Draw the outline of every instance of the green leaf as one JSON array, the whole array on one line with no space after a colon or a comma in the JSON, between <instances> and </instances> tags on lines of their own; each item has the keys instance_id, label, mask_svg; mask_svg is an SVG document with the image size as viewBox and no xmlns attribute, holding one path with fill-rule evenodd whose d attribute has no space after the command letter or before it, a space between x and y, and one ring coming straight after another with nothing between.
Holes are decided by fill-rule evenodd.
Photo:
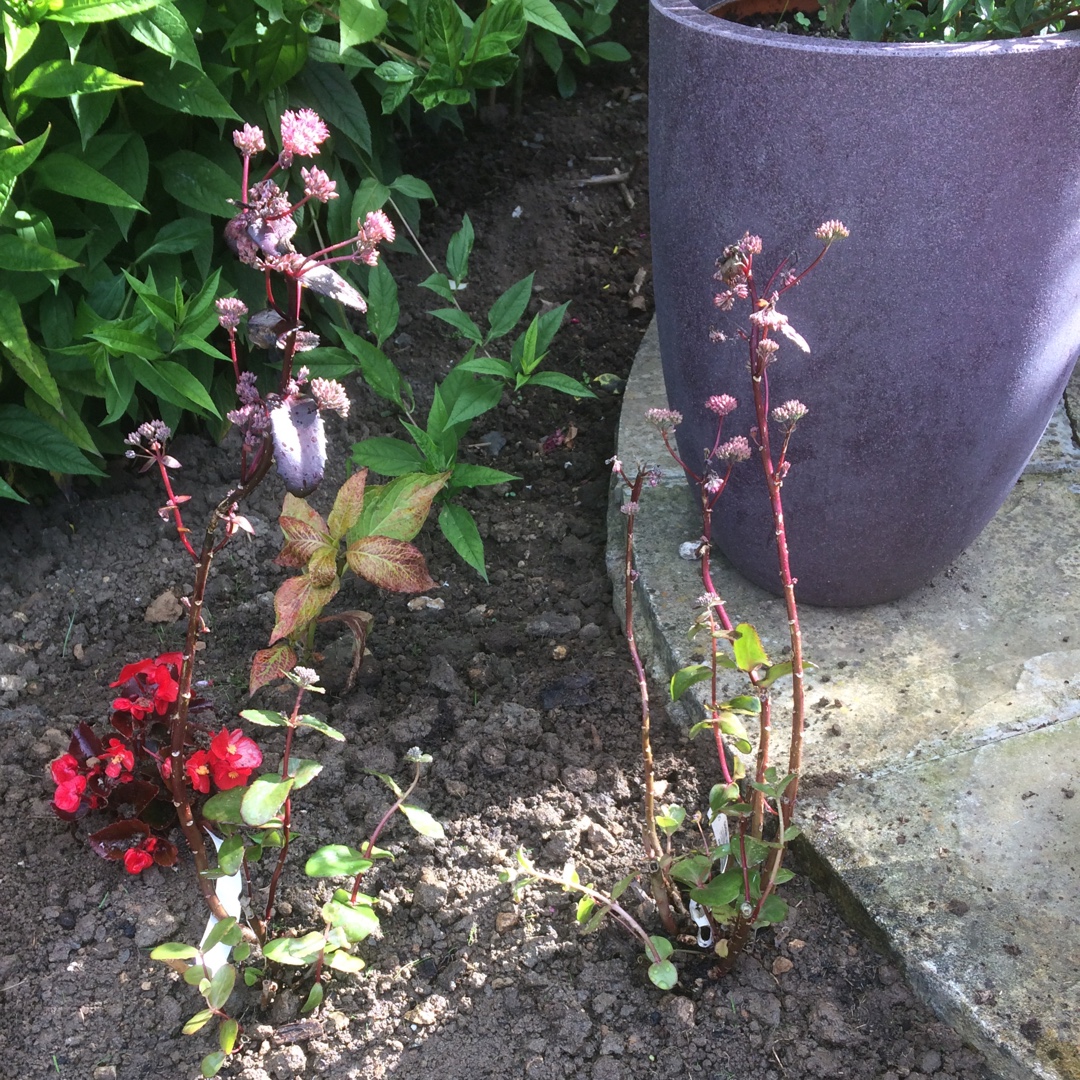
<instances>
[{"instance_id":1,"label":"green leaf","mask_svg":"<svg viewBox=\"0 0 1080 1080\"><path fill-rule=\"evenodd\" d=\"M848 15L849 31L852 39L862 41L881 41L888 24L890 9L882 0L854 0Z\"/></svg>"},{"instance_id":2,"label":"green leaf","mask_svg":"<svg viewBox=\"0 0 1080 1080\"><path fill-rule=\"evenodd\" d=\"M154 255L179 254L188 252L208 242L212 242L214 231L209 220L187 217L167 223L157 232L154 242L140 252L135 261L136 265Z\"/></svg>"},{"instance_id":3,"label":"green leaf","mask_svg":"<svg viewBox=\"0 0 1080 1080\"><path fill-rule=\"evenodd\" d=\"M469 565L474 568L484 581L488 580L485 565L483 543L474 519L468 509L456 504L445 504L440 511L438 522L441 532L462 559Z\"/></svg>"},{"instance_id":4,"label":"green leaf","mask_svg":"<svg viewBox=\"0 0 1080 1080\"><path fill-rule=\"evenodd\" d=\"M363 970L366 966L363 960L359 957L342 950L336 950L330 958L329 965L332 969L347 974L356 974Z\"/></svg>"},{"instance_id":5,"label":"green leaf","mask_svg":"<svg viewBox=\"0 0 1080 1080\"><path fill-rule=\"evenodd\" d=\"M45 402L59 412L64 411L60 391L44 357L39 350L30 340L17 302L10 293L0 291L0 346L18 377ZM3 247L3 241L8 237L0 237L0 252Z\"/></svg>"},{"instance_id":6,"label":"green leaf","mask_svg":"<svg viewBox=\"0 0 1080 1080\"><path fill-rule=\"evenodd\" d=\"M426 811L419 808L403 804L398 809L405 815L413 829L420 835L436 839L445 839L445 832L443 826Z\"/></svg>"},{"instance_id":7,"label":"green leaf","mask_svg":"<svg viewBox=\"0 0 1080 1080\"><path fill-rule=\"evenodd\" d=\"M454 296L454 292L451 288L449 280L445 274L439 273L434 273L420 283L420 287L429 289L448 302L453 302Z\"/></svg>"},{"instance_id":8,"label":"green leaf","mask_svg":"<svg viewBox=\"0 0 1080 1080\"><path fill-rule=\"evenodd\" d=\"M180 149L157 164L164 188L181 204L216 217L233 218L236 208L227 201L241 196L239 174L235 179L218 166L197 153Z\"/></svg>"},{"instance_id":9,"label":"green leaf","mask_svg":"<svg viewBox=\"0 0 1080 1080\"><path fill-rule=\"evenodd\" d=\"M258 726L275 727L283 727L288 726L288 719L279 712L267 710L248 709L240 712L240 717Z\"/></svg>"},{"instance_id":10,"label":"green leaf","mask_svg":"<svg viewBox=\"0 0 1080 1080\"><path fill-rule=\"evenodd\" d=\"M503 393L503 386L501 382L489 378L482 377L459 383L449 413L441 427L441 431L447 431L460 424L464 424L496 407ZM438 436L440 430L429 420L428 429L434 435ZM443 391L447 389L448 380L443 383Z\"/></svg>"},{"instance_id":11,"label":"green leaf","mask_svg":"<svg viewBox=\"0 0 1080 1080\"><path fill-rule=\"evenodd\" d=\"M378 0L338 0L337 9L340 20L340 44L342 50L372 41L380 35L386 26L388 16Z\"/></svg>"},{"instance_id":12,"label":"green leaf","mask_svg":"<svg viewBox=\"0 0 1080 1080\"><path fill-rule=\"evenodd\" d=\"M235 1020L230 1018L222 1020L219 1029L219 1045L222 1051L226 1054L232 1053L235 1047L239 1031L239 1023Z\"/></svg>"},{"instance_id":13,"label":"green leaf","mask_svg":"<svg viewBox=\"0 0 1080 1080\"><path fill-rule=\"evenodd\" d=\"M109 92L142 85L137 81L126 78L102 68L81 62L56 60L43 63L34 68L12 95L17 98L24 95L45 98L64 98L75 95Z\"/></svg>"},{"instance_id":14,"label":"green leaf","mask_svg":"<svg viewBox=\"0 0 1080 1080\"><path fill-rule=\"evenodd\" d=\"M676 702L692 685L711 679L712 671L709 665L695 664L683 668L675 672L670 681L669 687L671 700Z\"/></svg>"},{"instance_id":15,"label":"green leaf","mask_svg":"<svg viewBox=\"0 0 1080 1080\"><path fill-rule=\"evenodd\" d=\"M202 812L204 817L211 821L218 821L231 824L243 824L243 818L241 814L241 803L247 789L242 787L237 787L220 792L210 797L203 806Z\"/></svg>"},{"instance_id":16,"label":"green leaf","mask_svg":"<svg viewBox=\"0 0 1080 1080\"><path fill-rule=\"evenodd\" d=\"M289 776L294 780L294 790L298 790L304 787L314 779L324 769L320 762L309 759L300 759L290 763Z\"/></svg>"},{"instance_id":17,"label":"green leaf","mask_svg":"<svg viewBox=\"0 0 1080 1080\"><path fill-rule=\"evenodd\" d=\"M305 966L316 961L324 947L324 938L322 933L313 931L300 938L280 938L267 942L263 948L263 953L266 958L278 963L296 966Z\"/></svg>"},{"instance_id":18,"label":"green leaf","mask_svg":"<svg viewBox=\"0 0 1080 1080\"><path fill-rule=\"evenodd\" d=\"M0 151L0 214L6 207L13 189L15 179L35 162L49 135L51 128L47 128L39 136L27 143L8 147ZM16 138L14 130L4 137Z\"/></svg>"},{"instance_id":19,"label":"green leaf","mask_svg":"<svg viewBox=\"0 0 1080 1080\"><path fill-rule=\"evenodd\" d=\"M259 777L250 784L243 797L241 804L241 815L245 823L251 825L264 825L277 817L294 784L293 778L286 779L270 774Z\"/></svg>"},{"instance_id":20,"label":"green leaf","mask_svg":"<svg viewBox=\"0 0 1080 1080\"><path fill-rule=\"evenodd\" d=\"M416 472L424 466L425 458L415 446L402 440L384 436L367 439L352 445L352 460L359 465L368 467L385 476L394 477Z\"/></svg>"},{"instance_id":21,"label":"green leaf","mask_svg":"<svg viewBox=\"0 0 1080 1080\"><path fill-rule=\"evenodd\" d=\"M370 904L355 903L349 902L349 894L343 890L337 890L334 898L323 906L322 915L328 925L343 930L348 942L355 943L363 940L379 930L379 920Z\"/></svg>"},{"instance_id":22,"label":"green leaf","mask_svg":"<svg viewBox=\"0 0 1080 1080\"><path fill-rule=\"evenodd\" d=\"M100 476L106 475L87 460L73 443L52 427L23 407L12 404L2 404L0 408L0 461L7 461L64 474Z\"/></svg>"},{"instance_id":23,"label":"green leaf","mask_svg":"<svg viewBox=\"0 0 1080 1080\"><path fill-rule=\"evenodd\" d=\"M656 963L649 964L648 973L650 981L661 990L670 990L677 984L678 978L677 969L669 959Z\"/></svg>"},{"instance_id":24,"label":"green leaf","mask_svg":"<svg viewBox=\"0 0 1080 1080\"><path fill-rule=\"evenodd\" d=\"M364 857L359 850L340 844L331 844L318 849L305 863L305 875L317 878L346 876L353 877L370 869L373 864L372 860Z\"/></svg>"},{"instance_id":25,"label":"green leaf","mask_svg":"<svg viewBox=\"0 0 1080 1080\"><path fill-rule=\"evenodd\" d=\"M213 1012L208 1009L204 1009L195 1014L183 1025L182 1032L188 1035L196 1033L204 1027L213 1017Z\"/></svg>"},{"instance_id":26,"label":"green leaf","mask_svg":"<svg viewBox=\"0 0 1080 1080\"><path fill-rule=\"evenodd\" d=\"M209 989L206 994L206 999L211 1008L222 1010L227 1003L235 984L236 972L235 968L228 963L218 969L211 980Z\"/></svg>"},{"instance_id":27,"label":"green leaf","mask_svg":"<svg viewBox=\"0 0 1080 1080\"><path fill-rule=\"evenodd\" d=\"M455 69L462 59L464 40L464 31L460 9L450 0L429 0L426 14L424 30L427 45L433 57L451 70Z\"/></svg>"},{"instance_id":28,"label":"green leaf","mask_svg":"<svg viewBox=\"0 0 1080 1080\"><path fill-rule=\"evenodd\" d=\"M783 922L788 916L788 903L773 893L763 903L755 923L755 927Z\"/></svg>"},{"instance_id":29,"label":"green leaf","mask_svg":"<svg viewBox=\"0 0 1080 1080\"><path fill-rule=\"evenodd\" d=\"M29 505L27 500L20 495L5 481L0 478L0 498L7 498L25 504Z\"/></svg>"},{"instance_id":30,"label":"green leaf","mask_svg":"<svg viewBox=\"0 0 1080 1080\"><path fill-rule=\"evenodd\" d=\"M626 48L617 42L607 41L602 41L587 45L587 51L591 56L609 62L626 62L630 60L631 54Z\"/></svg>"},{"instance_id":31,"label":"green leaf","mask_svg":"<svg viewBox=\"0 0 1080 1080\"><path fill-rule=\"evenodd\" d=\"M507 289L494 303L488 313L489 332L485 341L490 341L504 336L515 327L525 312L532 294L534 274L530 274Z\"/></svg>"},{"instance_id":32,"label":"green leaf","mask_svg":"<svg viewBox=\"0 0 1080 1080\"><path fill-rule=\"evenodd\" d=\"M435 201L434 193L426 182L409 174L402 174L390 181L390 189L412 198Z\"/></svg>"},{"instance_id":33,"label":"green leaf","mask_svg":"<svg viewBox=\"0 0 1080 1080\"><path fill-rule=\"evenodd\" d=\"M363 378L370 388L381 397L395 404L401 411L405 411L404 395L409 392L406 384L394 364L380 349L360 336L342 327L336 328L350 354L358 361Z\"/></svg>"},{"instance_id":34,"label":"green leaf","mask_svg":"<svg viewBox=\"0 0 1080 1080\"><path fill-rule=\"evenodd\" d=\"M429 311L429 314L454 327L461 335L479 345L483 343L483 335L479 328L469 315L457 308L446 308Z\"/></svg>"},{"instance_id":35,"label":"green leaf","mask_svg":"<svg viewBox=\"0 0 1080 1080\"><path fill-rule=\"evenodd\" d=\"M380 349L384 342L396 329L399 317L398 288L384 261L380 260L370 271L368 282L368 307L367 316L368 326L375 335Z\"/></svg>"},{"instance_id":36,"label":"green leaf","mask_svg":"<svg viewBox=\"0 0 1080 1080\"><path fill-rule=\"evenodd\" d=\"M208 952L223 940L238 925L236 917L230 916L215 923L211 930L202 941L200 949L204 952Z\"/></svg>"},{"instance_id":37,"label":"green leaf","mask_svg":"<svg viewBox=\"0 0 1080 1080\"><path fill-rule=\"evenodd\" d=\"M339 66L313 62L306 65L300 80L315 109L329 126L348 138L364 154L371 154L371 130L365 109L348 75Z\"/></svg>"},{"instance_id":38,"label":"green leaf","mask_svg":"<svg viewBox=\"0 0 1080 1080\"><path fill-rule=\"evenodd\" d=\"M127 358L133 369L137 380L163 401L176 405L183 409L193 409L202 410L216 417L220 416L214 403L203 386L193 374L180 364L172 361L159 361L153 364L135 354L129 354Z\"/></svg>"},{"instance_id":39,"label":"green leaf","mask_svg":"<svg viewBox=\"0 0 1080 1080\"><path fill-rule=\"evenodd\" d=\"M576 45L581 46L582 42L570 27L563 15L551 0L524 0L523 5L525 19L531 24L558 36L562 37Z\"/></svg>"},{"instance_id":40,"label":"green leaf","mask_svg":"<svg viewBox=\"0 0 1080 1080\"><path fill-rule=\"evenodd\" d=\"M43 186L59 193L94 202L146 212L146 208L118 185L78 158L66 153L54 151L39 162L34 174L36 181Z\"/></svg>"},{"instance_id":41,"label":"green leaf","mask_svg":"<svg viewBox=\"0 0 1080 1080\"><path fill-rule=\"evenodd\" d=\"M452 474L452 483L455 488L496 485L520 479L516 476L487 466L460 463L454 466Z\"/></svg>"},{"instance_id":42,"label":"green leaf","mask_svg":"<svg viewBox=\"0 0 1080 1080\"><path fill-rule=\"evenodd\" d=\"M769 666L766 670L764 678L759 681L757 685L763 688L769 688L777 679L791 674L793 669L792 661L785 661L783 662Z\"/></svg>"},{"instance_id":43,"label":"green leaf","mask_svg":"<svg viewBox=\"0 0 1080 1080\"><path fill-rule=\"evenodd\" d=\"M455 370L477 374L492 375L505 380L511 379L513 375L513 369L509 363L498 358L485 356L461 361L456 365Z\"/></svg>"},{"instance_id":44,"label":"green leaf","mask_svg":"<svg viewBox=\"0 0 1080 1080\"><path fill-rule=\"evenodd\" d=\"M193 959L199 955L199 949L183 943L169 942L160 945L151 950L150 958L157 960L182 960Z\"/></svg>"},{"instance_id":45,"label":"green leaf","mask_svg":"<svg viewBox=\"0 0 1080 1080\"><path fill-rule=\"evenodd\" d=\"M703 887L690 889L690 897L703 906L711 908L724 906L732 903L742 895L744 886L741 869L735 868L715 877Z\"/></svg>"},{"instance_id":46,"label":"green leaf","mask_svg":"<svg viewBox=\"0 0 1080 1080\"><path fill-rule=\"evenodd\" d=\"M319 732L332 740L341 742L345 741L345 735L315 716L307 715L302 715L298 721L298 726L310 728Z\"/></svg>"},{"instance_id":47,"label":"green leaf","mask_svg":"<svg viewBox=\"0 0 1080 1080\"><path fill-rule=\"evenodd\" d=\"M390 189L378 181L370 177L363 180L353 197L350 213L350 217L355 220L363 220L368 213L379 209L384 206L390 196Z\"/></svg>"},{"instance_id":48,"label":"green leaf","mask_svg":"<svg viewBox=\"0 0 1080 1080\"><path fill-rule=\"evenodd\" d=\"M739 623L736 629L736 637L732 644L736 664L739 670L750 672L761 666L767 666L769 661L756 630L750 623Z\"/></svg>"},{"instance_id":49,"label":"green leaf","mask_svg":"<svg viewBox=\"0 0 1080 1080\"><path fill-rule=\"evenodd\" d=\"M301 1015L305 1015L315 1010L322 1004L324 993L321 983L316 982L312 986L306 999L300 1010Z\"/></svg>"},{"instance_id":50,"label":"green leaf","mask_svg":"<svg viewBox=\"0 0 1080 1080\"><path fill-rule=\"evenodd\" d=\"M534 373L525 380L525 384L533 386L544 386L574 397L583 398L592 398L596 396L594 392L578 380L559 372L548 372L544 371Z\"/></svg>"},{"instance_id":51,"label":"green leaf","mask_svg":"<svg viewBox=\"0 0 1080 1080\"><path fill-rule=\"evenodd\" d=\"M173 61L181 61L195 68L201 68L199 52L190 28L176 7L170 2L161 2L149 10L120 20L121 25L134 39L147 47L168 57Z\"/></svg>"},{"instance_id":52,"label":"green leaf","mask_svg":"<svg viewBox=\"0 0 1080 1080\"><path fill-rule=\"evenodd\" d=\"M292 80L304 69L308 56L308 44L310 35L297 19L278 19L258 41L253 69L259 84L265 93L270 93L284 86Z\"/></svg>"},{"instance_id":53,"label":"green leaf","mask_svg":"<svg viewBox=\"0 0 1080 1080\"><path fill-rule=\"evenodd\" d=\"M761 712L761 702L759 698L753 695L740 695L725 702L720 705L721 710L751 716L759 716Z\"/></svg>"},{"instance_id":54,"label":"green leaf","mask_svg":"<svg viewBox=\"0 0 1080 1080\"><path fill-rule=\"evenodd\" d=\"M18 273L36 273L40 271L61 270L70 270L78 266L78 262L48 248L8 233L2 233L0 237L0 270L12 270Z\"/></svg>"},{"instance_id":55,"label":"green leaf","mask_svg":"<svg viewBox=\"0 0 1080 1080\"><path fill-rule=\"evenodd\" d=\"M223 874L230 876L237 873L242 865L245 848L244 836L238 833L225 839L218 850L218 865Z\"/></svg>"},{"instance_id":56,"label":"green leaf","mask_svg":"<svg viewBox=\"0 0 1080 1080\"><path fill-rule=\"evenodd\" d=\"M662 959L666 959L672 955L674 948L670 941L666 938L660 936L650 935L650 939L657 954Z\"/></svg>"},{"instance_id":57,"label":"green leaf","mask_svg":"<svg viewBox=\"0 0 1080 1080\"><path fill-rule=\"evenodd\" d=\"M362 536L385 536L410 542L419 532L428 517L432 500L450 479L450 472L435 473L412 473L400 476L384 486L369 485L361 518L346 536L350 542Z\"/></svg>"},{"instance_id":58,"label":"green leaf","mask_svg":"<svg viewBox=\"0 0 1080 1080\"><path fill-rule=\"evenodd\" d=\"M156 6L162 0L66 0L61 4L50 7L50 12L47 17L60 22L78 24L104 22L145 11Z\"/></svg>"},{"instance_id":59,"label":"green leaf","mask_svg":"<svg viewBox=\"0 0 1080 1080\"><path fill-rule=\"evenodd\" d=\"M168 70L161 70L159 60L154 75L146 74L144 92L149 99L173 111L189 115L232 120L239 122L243 119L232 107L212 80L199 68L193 67L186 63L179 63Z\"/></svg>"},{"instance_id":60,"label":"green leaf","mask_svg":"<svg viewBox=\"0 0 1080 1080\"><path fill-rule=\"evenodd\" d=\"M459 286L467 281L469 257L472 251L475 236L473 227L468 215L463 215L461 228L453 234L448 244L446 261L450 279Z\"/></svg>"}]
</instances>

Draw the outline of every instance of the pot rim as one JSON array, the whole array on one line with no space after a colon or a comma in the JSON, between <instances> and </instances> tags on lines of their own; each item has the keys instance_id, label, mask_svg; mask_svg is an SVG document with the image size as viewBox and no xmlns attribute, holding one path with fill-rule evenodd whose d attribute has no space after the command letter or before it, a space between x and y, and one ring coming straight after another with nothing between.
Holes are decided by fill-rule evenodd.
<instances>
[{"instance_id":1,"label":"pot rim","mask_svg":"<svg viewBox=\"0 0 1080 1080\"><path fill-rule=\"evenodd\" d=\"M1047 36L962 42L867 42L787 34L743 25L713 14L692 0L650 0L651 6L659 16L718 38L796 52L828 53L869 58L904 57L909 61L914 57L986 58L1014 54L1021 56L1042 52L1080 48L1080 30L1065 31ZM723 7L735 0L722 0L718 3L701 0L712 10ZM788 8L804 6L788 3Z\"/></svg>"}]
</instances>

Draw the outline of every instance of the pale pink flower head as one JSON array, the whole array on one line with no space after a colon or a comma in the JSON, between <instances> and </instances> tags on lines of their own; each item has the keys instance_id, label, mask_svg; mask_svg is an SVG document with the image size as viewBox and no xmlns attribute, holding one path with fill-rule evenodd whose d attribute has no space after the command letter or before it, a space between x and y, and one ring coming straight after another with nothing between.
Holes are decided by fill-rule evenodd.
<instances>
[{"instance_id":1,"label":"pale pink flower head","mask_svg":"<svg viewBox=\"0 0 1080 1080\"><path fill-rule=\"evenodd\" d=\"M742 436L736 436L718 447L715 454L716 460L732 463L746 461L751 457L752 451L748 440Z\"/></svg>"},{"instance_id":2,"label":"pale pink flower head","mask_svg":"<svg viewBox=\"0 0 1080 1080\"><path fill-rule=\"evenodd\" d=\"M328 410L337 412L344 420L349 415L350 403L345 390L341 383L333 380L316 377L311 381L310 388L313 397L318 407L322 411Z\"/></svg>"},{"instance_id":3,"label":"pale pink flower head","mask_svg":"<svg viewBox=\"0 0 1080 1080\"><path fill-rule=\"evenodd\" d=\"M302 168L301 173L304 183L304 189L305 195L320 202L325 203L334 198L338 197L336 190L336 181L332 180L325 171L315 167L310 168Z\"/></svg>"},{"instance_id":4,"label":"pale pink flower head","mask_svg":"<svg viewBox=\"0 0 1080 1080\"><path fill-rule=\"evenodd\" d=\"M329 129L317 113L310 109L301 109L297 111L288 110L282 113L280 127L282 150L279 160L283 167L288 167L292 162L293 156L310 157L319 153L318 146L329 137Z\"/></svg>"},{"instance_id":5,"label":"pale pink flower head","mask_svg":"<svg viewBox=\"0 0 1080 1080\"><path fill-rule=\"evenodd\" d=\"M669 432L683 422L682 414L675 410L663 408L651 408L645 412L645 419L656 427L662 432Z\"/></svg>"},{"instance_id":6,"label":"pale pink flower head","mask_svg":"<svg viewBox=\"0 0 1080 1080\"><path fill-rule=\"evenodd\" d=\"M720 311L730 311L734 305L735 295L732 290L728 289L714 295L714 304Z\"/></svg>"},{"instance_id":7,"label":"pale pink flower head","mask_svg":"<svg viewBox=\"0 0 1080 1080\"><path fill-rule=\"evenodd\" d=\"M815 237L824 243L828 244L840 239L846 238L850 236L850 231L841 221L834 219L830 219L819 226L815 231Z\"/></svg>"},{"instance_id":8,"label":"pale pink flower head","mask_svg":"<svg viewBox=\"0 0 1080 1080\"><path fill-rule=\"evenodd\" d=\"M355 256L357 260L371 266L377 265L379 256L378 245L383 242L392 243L397 233L392 222L382 210L376 210L368 213L363 221L357 220L358 230Z\"/></svg>"},{"instance_id":9,"label":"pale pink flower head","mask_svg":"<svg viewBox=\"0 0 1080 1080\"><path fill-rule=\"evenodd\" d=\"M746 233L736 246L744 255L749 256L760 254L762 250L762 242L760 237L752 234Z\"/></svg>"},{"instance_id":10,"label":"pale pink flower head","mask_svg":"<svg viewBox=\"0 0 1080 1080\"><path fill-rule=\"evenodd\" d=\"M215 305L218 315L219 325L227 331L232 332L239 326L241 319L248 313L248 308L239 298L231 297L217 299Z\"/></svg>"},{"instance_id":11,"label":"pale pink flower head","mask_svg":"<svg viewBox=\"0 0 1080 1080\"><path fill-rule=\"evenodd\" d=\"M774 422L785 426L792 427L807 415L809 410L806 405L796 399L792 399L773 409L770 415Z\"/></svg>"},{"instance_id":12,"label":"pale pink flower head","mask_svg":"<svg viewBox=\"0 0 1080 1080\"><path fill-rule=\"evenodd\" d=\"M722 395L713 395L707 399L705 406L708 410L714 412L717 416L722 417L727 416L737 408L737 400L729 395L724 394Z\"/></svg>"},{"instance_id":13,"label":"pale pink flower head","mask_svg":"<svg viewBox=\"0 0 1080 1080\"><path fill-rule=\"evenodd\" d=\"M233 132L233 138L234 144L244 157L251 157L255 154L266 149L264 134L261 128L246 123L243 128Z\"/></svg>"}]
</instances>

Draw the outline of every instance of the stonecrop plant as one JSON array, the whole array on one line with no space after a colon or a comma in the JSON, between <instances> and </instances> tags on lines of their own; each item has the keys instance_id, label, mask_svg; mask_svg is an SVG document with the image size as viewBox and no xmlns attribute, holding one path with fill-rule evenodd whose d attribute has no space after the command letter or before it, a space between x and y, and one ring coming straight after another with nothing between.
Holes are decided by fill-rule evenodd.
<instances>
[{"instance_id":1,"label":"stonecrop plant","mask_svg":"<svg viewBox=\"0 0 1080 1080\"><path fill-rule=\"evenodd\" d=\"M747 234L717 259L715 306L727 312L744 303L750 311L736 338L746 346L755 422L747 434L726 435L723 424L739 405L729 393L710 396L701 406L716 417L715 438L699 460L686 459L671 438L683 417L667 408L651 409L646 417L658 430L667 452L686 473L699 497L702 536L690 545L700 568L702 592L690 635L705 637L705 661L676 671L668 688L674 701L695 684L707 683L703 720L691 727L691 737L708 731L715 741L719 775L703 811L656 804L646 668L634 634L634 528L645 487L657 483L657 471L642 464L630 472L616 457L611 467L628 494L621 508L627 519L624 570L625 630L639 688L644 785L643 843L651 892L667 937L648 934L617 901L636 874L622 880L608 894L582 884L572 863L559 876L537 870L523 853L518 856L524 882L541 879L581 893L577 920L591 930L609 913L644 943L650 980L664 990L678 982L671 939L681 933L677 914L684 913L697 928L697 945L715 951L717 974L728 972L756 929L783 921L788 906L774 891L793 874L782 866L786 846L800 831L794 820L801 767L805 715L803 646L781 493L792 467L787 453L796 427L810 412L800 400L772 403L770 379L783 340L807 354L810 347L778 308L781 297L815 269L834 242L849 236L845 225L832 219L815 230L823 249L800 271L784 260L764 281L754 271L762 240ZM764 474L790 640L786 658L770 658L755 627L748 623L734 624L711 570L712 520L735 467L756 456ZM791 714L786 766L778 768L773 745L774 685L791 677ZM674 836L688 824L696 838L688 848L675 849ZM729 672L745 683L730 697ZM729 339L715 330L711 338L720 345ZM746 726L756 721L756 744Z\"/></svg>"},{"instance_id":2,"label":"stonecrop plant","mask_svg":"<svg viewBox=\"0 0 1080 1080\"><path fill-rule=\"evenodd\" d=\"M251 181L252 160L267 149L264 133L248 124L233 136L243 159L242 191L225 236L240 260L264 275L266 308L247 317L248 358L242 362L237 333L248 312L242 301L227 296L216 301L219 323L227 335L238 401L229 418L242 434L237 481L212 509L200 540L185 521L184 508L191 497L173 486L180 463L169 451L170 430L160 419L144 422L127 438L129 457L157 473L167 497L159 516L171 523L194 568L183 649L128 663L117 676L108 733L102 738L84 721L73 732L68 751L52 763L54 810L65 821L105 820L86 837L93 850L137 875L153 864L172 867L179 858L174 833L178 827L190 850L200 891L214 924L199 947L171 943L154 954L182 968L185 979L200 989L208 1005L184 1026L190 1033L219 1018L219 1049L203 1059L203 1075L215 1075L235 1046L240 1027L224 1010L237 978L233 962L245 961L257 946L266 960L312 968L314 976L306 1007L320 1003L322 970L356 971L363 964L350 950L379 926L371 897L359 893L359 876L381 855L374 840L397 809L419 830L438 836L442 830L421 809L408 806L392 778L383 777L397 797L364 851L333 844L311 855L305 870L311 877L353 876L354 888L340 891L321 909L325 927L299 939L270 937L277 891L290 846L293 795L319 775L321 763L296 757L292 741L299 728L310 728L335 741L345 737L322 720L300 711L305 694L323 693L313 670L292 663L273 672L296 684L295 704L289 714L247 709L240 715L251 724L284 730L279 766L260 772L270 752L230 721L219 721L196 676L197 643L207 628L203 607L213 558L239 533L253 531L239 507L275 465L296 503L321 483L327 458L323 412L348 413L345 388L295 365L296 357L320 342L302 323L304 291L317 292L362 314L367 301L335 268L352 263L377 264L379 244L394 239L394 226L380 210L366 214L352 237L305 255L293 245L300 208L337 198L336 183L317 167L300 167L304 195L294 202L273 177L285 175L296 159L316 156L329 130L314 111L302 109L281 116L280 149L261 178ZM299 511L287 534L292 566L322 560L333 568L333 548L363 509L363 473L347 482L323 530ZM351 548L359 574L376 558L380 571L365 574L383 588L409 591L431 583L422 556L410 543L370 533ZM257 865L270 850L269 876L262 894L257 883ZM239 925L241 884L247 889L246 927ZM411 753L417 783L424 754ZM267 350L266 361L252 361L253 349ZM244 979L258 980L262 969L248 968Z\"/></svg>"}]
</instances>

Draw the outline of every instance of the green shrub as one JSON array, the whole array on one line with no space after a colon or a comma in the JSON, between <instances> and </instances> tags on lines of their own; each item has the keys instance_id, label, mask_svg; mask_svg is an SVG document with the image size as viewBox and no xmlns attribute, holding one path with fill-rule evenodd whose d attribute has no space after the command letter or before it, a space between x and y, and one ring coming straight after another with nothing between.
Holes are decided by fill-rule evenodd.
<instances>
[{"instance_id":1,"label":"green shrub","mask_svg":"<svg viewBox=\"0 0 1080 1080\"><path fill-rule=\"evenodd\" d=\"M320 164L352 198L343 197L330 209L330 230L392 200L397 214L415 223L427 184L398 172L391 127L417 106L450 120L483 89L503 85L514 73L518 49L530 26L581 44L552 0L491 0L473 19L452 0L344 0L318 7L293 0L0 0L4 37L3 105L0 114L0 274L0 497L17 498L36 484L31 468L66 474L99 474L102 456L118 451L132 420L153 414L174 426L185 412L219 424L232 397L232 368L209 338L217 325L211 303L219 291L235 288L231 258L217 272L218 234L240 187L239 164L226 130L245 120L276 130L276 118L286 107L314 107L337 133Z\"/></svg>"}]
</instances>

